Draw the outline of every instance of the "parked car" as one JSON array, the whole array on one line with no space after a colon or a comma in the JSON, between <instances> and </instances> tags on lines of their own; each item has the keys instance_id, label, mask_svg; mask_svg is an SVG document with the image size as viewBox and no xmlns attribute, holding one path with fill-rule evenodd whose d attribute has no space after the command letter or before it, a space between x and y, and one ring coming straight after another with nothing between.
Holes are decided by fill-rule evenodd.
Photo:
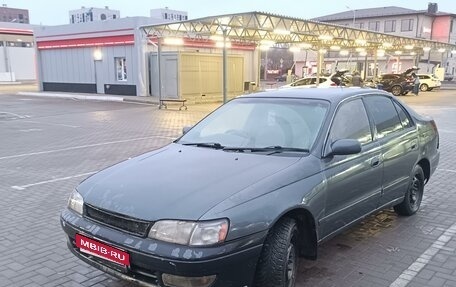
<instances>
[{"instance_id":1,"label":"parked car","mask_svg":"<svg viewBox=\"0 0 456 287\"><path fill-rule=\"evenodd\" d=\"M431 91L435 88L440 88L441 86L441 82L438 77L432 74L417 74L418 78L419 76L420 84L420 90L424 92L427 91Z\"/></svg>"},{"instance_id":2,"label":"parked car","mask_svg":"<svg viewBox=\"0 0 456 287\"><path fill-rule=\"evenodd\" d=\"M445 73L444 76L444 81L452 81L454 77L455 76L449 73Z\"/></svg>"},{"instance_id":3,"label":"parked car","mask_svg":"<svg viewBox=\"0 0 456 287\"><path fill-rule=\"evenodd\" d=\"M348 85L351 83L350 79L344 76L347 71L348 70L345 70L338 73L339 74L334 73L329 76L321 76L318 81L319 83L318 87L321 88L338 86L338 84L331 79L335 76L341 77L340 78L342 82L342 85ZM317 87L316 82L317 84L317 76L313 75L315 76L305 77L297 80L289 84L281 86L280 89L295 88L299 87L302 88L310 88Z\"/></svg>"},{"instance_id":4,"label":"parked car","mask_svg":"<svg viewBox=\"0 0 456 287\"><path fill-rule=\"evenodd\" d=\"M388 93L378 90L358 88L322 89L290 89L256 93L236 98L223 105L191 128L184 129L184 135L168 145L112 166L86 179L70 195L67 208L61 212L61 225L68 238L68 248L79 258L102 271L127 280L159 286L231 286L294 287L299 256L316 259L318 245L382 208L393 207L398 214L408 216L418 212L426 184L436 169L439 161L439 135L434 120L420 115Z\"/></svg>"},{"instance_id":5,"label":"parked car","mask_svg":"<svg viewBox=\"0 0 456 287\"><path fill-rule=\"evenodd\" d=\"M283 74L274 78L278 82L283 82L287 81L288 75L289 74ZM292 74L291 77L291 81L294 81L298 79L298 77L296 75Z\"/></svg>"},{"instance_id":6,"label":"parked car","mask_svg":"<svg viewBox=\"0 0 456 287\"><path fill-rule=\"evenodd\" d=\"M384 74L379 77L378 82L381 86L383 90L390 92L396 96L406 95L408 93L413 90L414 84L414 80L410 73L419 70L414 67L409 69L404 72L399 74Z\"/></svg>"},{"instance_id":7,"label":"parked car","mask_svg":"<svg viewBox=\"0 0 456 287\"><path fill-rule=\"evenodd\" d=\"M282 89L297 87L308 88L312 87L316 87L317 79L317 77L306 77L299 79L289 84L278 87ZM329 79L331 78L327 77L321 76L319 79L319 86L327 87L331 85L331 84L336 85Z\"/></svg>"}]
</instances>

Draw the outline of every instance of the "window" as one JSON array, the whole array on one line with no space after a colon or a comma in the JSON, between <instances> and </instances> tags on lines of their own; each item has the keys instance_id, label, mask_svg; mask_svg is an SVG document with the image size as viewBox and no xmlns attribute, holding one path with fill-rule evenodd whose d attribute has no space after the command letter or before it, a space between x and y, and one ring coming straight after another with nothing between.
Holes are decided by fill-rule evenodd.
<instances>
[{"instance_id":1,"label":"window","mask_svg":"<svg viewBox=\"0 0 456 287\"><path fill-rule=\"evenodd\" d=\"M238 98L222 106L203 120L178 141L182 143L201 142L216 142L227 147L257 147L278 146L308 149L312 146L322 126L328 107L328 102L317 100L266 98Z\"/></svg>"},{"instance_id":2,"label":"window","mask_svg":"<svg viewBox=\"0 0 456 287\"><path fill-rule=\"evenodd\" d=\"M405 19L401 21L401 30L402 32L407 31L412 31L413 29L413 19Z\"/></svg>"},{"instance_id":3,"label":"window","mask_svg":"<svg viewBox=\"0 0 456 287\"><path fill-rule=\"evenodd\" d=\"M338 110L332 124L330 135L330 141L333 142L340 139L354 139L358 140L361 144L365 144L372 141L372 135L369 122L365 108L361 99L357 99L343 104Z\"/></svg>"},{"instance_id":4,"label":"window","mask_svg":"<svg viewBox=\"0 0 456 287\"><path fill-rule=\"evenodd\" d=\"M384 27L384 32L395 32L396 30L396 20L387 20L386 22L385 20Z\"/></svg>"},{"instance_id":5,"label":"window","mask_svg":"<svg viewBox=\"0 0 456 287\"><path fill-rule=\"evenodd\" d=\"M387 97L381 96L369 96L364 99L373 117L376 126L378 138L382 138L390 134L402 129L402 124L396 109L393 104L392 100Z\"/></svg>"},{"instance_id":6,"label":"window","mask_svg":"<svg viewBox=\"0 0 456 287\"><path fill-rule=\"evenodd\" d=\"M380 21L373 21L369 22L369 24L368 29L372 31L379 31L380 25Z\"/></svg>"},{"instance_id":7,"label":"window","mask_svg":"<svg viewBox=\"0 0 456 287\"><path fill-rule=\"evenodd\" d=\"M401 121L402 125L404 128L408 128L412 126L412 123L409 117L405 111L404 111L403 107L398 104L398 103L394 101L394 105L399 115L399 117Z\"/></svg>"},{"instance_id":8,"label":"window","mask_svg":"<svg viewBox=\"0 0 456 287\"><path fill-rule=\"evenodd\" d=\"M115 58L116 68L116 77L117 81L127 81L127 73L126 62L126 58L122 57L117 57Z\"/></svg>"},{"instance_id":9,"label":"window","mask_svg":"<svg viewBox=\"0 0 456 287\"><path fill-rule=\"evenodd\" d=\"M355 23L354 27L360 29L364 29L364 23L362 22L360 23Z\"/></svg>"}]
</instances>

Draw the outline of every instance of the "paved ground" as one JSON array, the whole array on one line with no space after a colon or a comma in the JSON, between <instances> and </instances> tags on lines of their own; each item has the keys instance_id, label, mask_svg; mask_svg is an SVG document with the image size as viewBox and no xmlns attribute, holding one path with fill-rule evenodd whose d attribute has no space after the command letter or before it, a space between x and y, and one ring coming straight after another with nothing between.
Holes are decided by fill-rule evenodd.
<instances>
[{"instance_id":1,"label":"paved ground","mask_svg":"<svg viewBox=\"0 0 456 287\"><path fill-rule=\"evenodd\" d=\"M3 94L0 98L0 221L0 286L130 286L79 261L66 248L65 237L59 225L59 212L65 205L69 193L84 177L114 163L168 143L180 134L182 127L194 123L218 105L190 106L188 111L158 110L156 106L124 103L83 101L16 96ZM453 182L456 172L456 90L423 93L418 97L401 97L419 111L434 116L441 132L441 163L433 178L427 186L422 208L418 214L410 218L397 217L390 209L380 213L320 246L318 261L301 261L297 286L456 286L456 200Z\"/></svg>"}]
</instances>

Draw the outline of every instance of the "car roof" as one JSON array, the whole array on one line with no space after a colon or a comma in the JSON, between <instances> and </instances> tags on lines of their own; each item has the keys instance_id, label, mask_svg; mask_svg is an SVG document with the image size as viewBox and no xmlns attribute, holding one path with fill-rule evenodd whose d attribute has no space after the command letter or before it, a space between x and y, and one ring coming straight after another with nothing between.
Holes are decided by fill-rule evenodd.
<instances>
[{"instance_id":1,"label":"car roof","mask_svg":"<svg viewBox=\"0 0 456 287\"><path fill-rule=\"evenodd\" d=\"M337 103L347 98L358 95L369 94L380 94L384 95L391 96L391 94L387 92L381 90L369 88L355 87L332 87L330 88L300 88L277 90L272 90L263 92L259 92L242 96L240 98L293 98L318 99L325 100L329 101L333 103Z\"/></svg>"}]
</instances>

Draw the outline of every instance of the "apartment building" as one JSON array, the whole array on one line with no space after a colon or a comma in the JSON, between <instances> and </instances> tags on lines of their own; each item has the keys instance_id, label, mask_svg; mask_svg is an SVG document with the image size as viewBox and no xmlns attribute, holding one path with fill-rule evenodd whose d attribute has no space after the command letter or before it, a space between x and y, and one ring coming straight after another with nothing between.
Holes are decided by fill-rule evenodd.
<instances>
[{"instance_id":1,"label":"apartment building","mask_svg":"<svg viewBox=\"0 0 456 287\"><path fill-rule=\"evenodd\" d=\"M155 9L150 9L150 17L154 19L159 19L167 21L183 21L188 20L188 14L186 11L172 10L167 7L163 8Z\"/></svg>"},{"instance_id":2,"label":"apartment building","mask_svg":"<svg viewBox=\"0 0 456 287\"><path fill-rule=\"evenodd\" d=\"M8 5L4 4L0 7L0 22L21 23L25 24L29 24L30 22L29 15L29 11L25 9L11 8L6 6Z\"/></svg>"},{"instance_id":3,"label":"apartment building","mask_svg":"<svg viewBox=\"0 0 456 287\"><path fill-rule=\"evenodd\" d=\"M97 21L101 21L120 18L120 10L113 10L106 6L103 8L86 7L82 6L81 9L73 10L69 11L69 20L71 24L80 23L92 22Z\"/></svg>"}]
</instances>

